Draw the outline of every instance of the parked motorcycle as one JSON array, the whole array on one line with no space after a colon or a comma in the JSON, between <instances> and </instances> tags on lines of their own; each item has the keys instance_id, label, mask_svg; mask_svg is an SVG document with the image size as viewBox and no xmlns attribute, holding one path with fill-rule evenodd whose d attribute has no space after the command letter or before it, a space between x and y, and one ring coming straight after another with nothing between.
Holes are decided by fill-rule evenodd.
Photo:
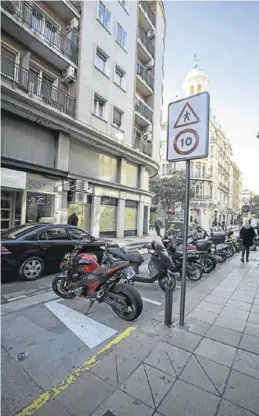
<instances>
[{"instance_id":1,"label":"parked motorcycle","mask_svg":"<svg viewBox=\"0 0 259 416\"><path fill-rule=\"evenodd\" d=\"M148 276L144 276L139 273L139 267L144 261L143 256L138 252L133 252L127 253L122 249L117 249L109 248L107 249L110 254L115 257L125 261L129 261L136 274L130 279L127 279L129 283L133 284L136 282L146 283L151 284L157 281L161 289L165 291L168 283L171 279L173 290L176 285L176 280L174 275L175 267L171 259L166 250L161 243L155 242L157 241L153 241L145 245L139 249L147 249L151 257L150 261L152 262L153 266Z\"/></svg>"},{"instance_id":2,"label":"parked motorcycle","mask_svg":"<svg viewBox=\"0 0 259 416\"><path fill-rule=\"evenodd\" d=\"M102 303L103 302L111 306L114 312L121 318L127 321L134 321L141 313L143 308L143 304L141 296L134 287L120 283L120 280L125 278L130 279L135 275L134 271L130 266L128 261L115 262L110 258L111 265L108 267L100 267L96 256L92 254L82 252L83 245L77 244L71 254L66 254L66 258L62 265L62 272L55 276L52 282L53 291L60 297L66 299L70 299L76 296L80 296L91 301L86 313L87 315L94 302ZM107 251L107 246L104 250Z\"/></svg>"},{"instance_id":3,"label":"parked motorcycle","mask_svg":"<svg viewBox=\"0 0 259 416\"><path fill-rule=\"evenodd\" d=\"M182 271L183 253L176 250L176 246L172 240L170 239L163 238L163 243L174 265L174 272L180 274L180 279L181 281ZM202 275L202 270L201 266L197 262L197 254L192 252L187 252L187 277L192 281L197 281L201 279ZM150 271L151 271L153 267L153 263L151 259L148 266Z\"/></svg>"}]
</instances>

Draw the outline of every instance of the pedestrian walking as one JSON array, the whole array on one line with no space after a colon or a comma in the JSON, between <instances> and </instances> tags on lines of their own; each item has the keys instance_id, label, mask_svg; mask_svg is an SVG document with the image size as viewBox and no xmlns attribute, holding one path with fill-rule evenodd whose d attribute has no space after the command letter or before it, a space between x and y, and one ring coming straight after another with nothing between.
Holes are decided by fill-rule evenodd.
<instances>
[{"instance_id":1,"label":"pedestrian walking","mask_svg":"<svg viewBox=\"0 0 259 416\"><path fill-rule=\"evenodd\" d=\"M160 219L156 219L155 223L155 227L157 235L157 236L161 236L160 232L162 225L162 223Z\"/></svg>"},{"instance_id":2,"label":"pedestrian walking","mask_svg":"<svg viewBox=\"0 0 259 416\"><path fill-rule=\"evenodd\" d=\"M250 247L253 246L253 241L256 235L254 230L249 221L247 220L243 226L240 231L240 237L242 241L242 251L241 260L244 264L244 257L246 253L246 262L250 261L249 260L249 257Z\"/></svg>"},{"instance_id":3,"label":"pedestrian walking","mask_svg":"<svg viewBox=\"0 0 259 416\"><path fill-rule=\"evenodd\" d=\"M77 213L75 210L68 218L67 224L69 225L78 226L79 218L77 215Z\"/></svg>"}]
</instances>

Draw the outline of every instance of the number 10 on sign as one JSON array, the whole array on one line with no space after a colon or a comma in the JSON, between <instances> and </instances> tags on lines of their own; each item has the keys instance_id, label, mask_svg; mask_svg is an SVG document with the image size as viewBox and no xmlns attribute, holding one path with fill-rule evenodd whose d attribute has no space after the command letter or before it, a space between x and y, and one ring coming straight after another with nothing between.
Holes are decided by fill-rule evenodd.
<instances>
[{"instance_id":1,"label":"number 10 on sign","mask_svg":"<svg viewBox=\"0 0 259 416\"><path fill-rule=\"evenodd\" d=\"M208 156L209 132L209 94L204 92L169 104L168 111L167 156L167 161L178 161L204 158Z\"/></svg>"}]
</instances>

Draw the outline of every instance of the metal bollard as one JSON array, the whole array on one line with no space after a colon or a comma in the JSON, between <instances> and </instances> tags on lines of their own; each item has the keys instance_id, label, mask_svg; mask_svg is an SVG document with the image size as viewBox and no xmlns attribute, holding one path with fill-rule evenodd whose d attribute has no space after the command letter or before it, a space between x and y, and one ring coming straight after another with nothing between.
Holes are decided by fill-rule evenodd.
<instances>
[{"instance_id":1,"label":"metal bollard","mask_svg":"<svg viewBox=\"0 0 259 416\"><path fill-rule=\"evenodd\" d=\"M165 295L165 310L164 325L170 327L171 327L172 323L172 313L173 295L173 283L171 279L170 279L166 288Z\"/></svg>"}]
</instances>

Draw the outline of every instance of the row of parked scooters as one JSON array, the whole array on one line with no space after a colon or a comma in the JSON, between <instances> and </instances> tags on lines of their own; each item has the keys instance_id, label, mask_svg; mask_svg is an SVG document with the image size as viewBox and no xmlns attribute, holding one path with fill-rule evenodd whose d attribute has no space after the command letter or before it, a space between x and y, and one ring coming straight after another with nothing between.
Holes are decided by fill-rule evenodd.
<instances>
[{"instance_id":1,"label":"row of parked scooters","mask_svg":"<svg viewBox=\"0 0 259 416\"><path fill-rule=\"evenodd\" d=\"M94 238L91 243L87 242L87 253L83 241L76 244L74 250L65 256L60 265L61 272L53 279L52 288L59 297L70 299L76 296L84 297L90 301L89 307L86 313L88 313L94 302L104 302L112 307L115 313L123 319L129 321L136 319L141 314L143 307L142 299L134 286L136 282L151 284L157 281L161 289L165 291L170 282L170 288L175 288L177 280L181 280L182 276L183 253L179 250L182 243L182 236L169 230L161 239L144 245L138 250L128 252L116 244L103 242ZM194 232L188 238L187 273L188 279L195 282L199 281L204 273L208 274L214 270L218 263L224 263L226 259L233 256L238 250L238 241L234 238L233 233L217 232L203 238ZM149 276L140 272L140 267L146 261L142 254L143 249L151 255L148 265Z\"/></svg>"}]
</instances>

